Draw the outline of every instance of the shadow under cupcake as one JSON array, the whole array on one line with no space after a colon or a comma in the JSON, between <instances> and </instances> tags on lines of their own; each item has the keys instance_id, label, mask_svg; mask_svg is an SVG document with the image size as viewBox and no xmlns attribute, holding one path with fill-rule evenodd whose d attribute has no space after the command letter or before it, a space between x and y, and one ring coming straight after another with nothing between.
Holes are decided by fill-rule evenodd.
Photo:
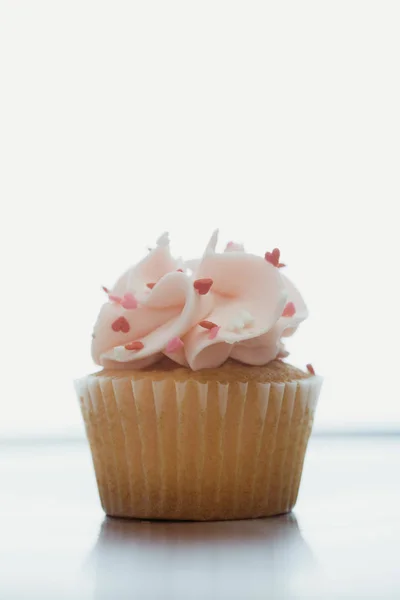
<instances>
[{"instance_id":1,"label":"shadow under cupcake","mask_svg":"<svg viewBox=\"0 0 400 600\"><path fill-rule=\"evenodd\" d=\"M312 576L315 564L312 554L300 533L296 519L292 514L269 519L211 523L145 522L105 518L97 542L87 566L95 577L95 600L104 600L115 598L164 598L173 600L195 598L259 598L264 597L283 598L290 594L300 581Z\"/></svg>"}]
</instances>

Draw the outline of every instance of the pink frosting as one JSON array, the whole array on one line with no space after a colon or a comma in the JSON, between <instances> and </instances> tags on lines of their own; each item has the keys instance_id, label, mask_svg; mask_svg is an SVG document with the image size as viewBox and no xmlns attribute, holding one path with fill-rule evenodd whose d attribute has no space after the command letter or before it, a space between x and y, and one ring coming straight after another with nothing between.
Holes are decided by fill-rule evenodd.
<instances>
[{"instance_id":1,"label":"pink frosting","mask_svg":"<svg viewBox=\"0 0 400 600\"><path fill-rule=\"evenodd\" d=\"M287 355L282 339L293 334L300 322L307 317L307 309L299 292L279 268L264 258L246 253L241 245L229 243L224 253L216 253L217 235L215 231L200 260L184 262L175 259L170 255L168 234L161 236L156 245L141 262L127 271L108 292L108 301L102 307L93 332L92 355L95 362L105 367L132 368L143 368L157 362L164 354L179 364L196 370L221 366L229 357L241 362L252 365L264 365L277 357Z\"/></svg>"}]
</instances>

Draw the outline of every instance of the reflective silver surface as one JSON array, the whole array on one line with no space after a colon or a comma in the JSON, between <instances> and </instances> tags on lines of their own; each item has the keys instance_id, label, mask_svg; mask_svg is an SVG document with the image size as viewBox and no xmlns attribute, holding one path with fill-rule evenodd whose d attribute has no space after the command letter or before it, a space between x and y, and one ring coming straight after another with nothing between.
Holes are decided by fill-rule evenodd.
<instances>
[{"instance_id":1,"label":"reflective silver surface","mask_svg":"<svg viewBox=\"0 0 400 600\"><path fill-rule=\"evenodd\" d=\"M126 598L186 600L194 599L323 598L400 598L400 518L397 511L400 501L400 439L378 438L314 438L310 445L298 503L294 513L275 518L250 521L210 523L177 523L129 521L105 518L99 506L89 453L85 444L0 446L0 600L39 598L43 599L122 600Z\"/></svg>"}]
</instances>

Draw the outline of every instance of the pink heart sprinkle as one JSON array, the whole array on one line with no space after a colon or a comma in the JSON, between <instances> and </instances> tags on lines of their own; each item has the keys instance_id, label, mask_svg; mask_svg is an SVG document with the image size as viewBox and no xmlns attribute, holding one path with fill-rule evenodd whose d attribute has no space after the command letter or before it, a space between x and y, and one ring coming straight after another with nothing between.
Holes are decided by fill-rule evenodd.
<instances>
[{"instance_id":1,"label":"pink heart sprinkle","mask_svg":"<svg viewBox=\"0 0 400 600\"><path fill-rule=\"evenodd\" d=\"M171 353L173 353L177 351L183 347L184 345L183 341L178 337L173 337L168 343L166 347L166 352Z\"/></svg>"},{"instance_id":2,"label":"pink heart sprinkle","mask_svg":"<svg viewBox=\"0 0 400 600\"><path fill-rule=\"evenodd\" d=\"M221 328L220 326L214 326L210 331L208 337L208 339L212 340L215 339L215 338L219 332Z\"/></svg>"},{"instance_id":3,"label":"pink heart sprinkle","mask_svg":"<svg viewBox=\"0 0 400 600\"><path fill-rule=\"evenodd\" d=\"M123 308L128 309L136 309L138 305L137 301L133 294L129 292L128 292L126 293L125 293L121 301L121 304Z\"/></svg>"},{"instance_id":4,"label":"pink heart sprinkle","mask_svg":"<svg viewBox=\"0 0 400 600\"><path fill-rule=\"evenodd\" d=\"M293 317L296 312L295 306L293 302L289 302L285 307L282 314L283 317Z\"/></svg>"}]
</instances>

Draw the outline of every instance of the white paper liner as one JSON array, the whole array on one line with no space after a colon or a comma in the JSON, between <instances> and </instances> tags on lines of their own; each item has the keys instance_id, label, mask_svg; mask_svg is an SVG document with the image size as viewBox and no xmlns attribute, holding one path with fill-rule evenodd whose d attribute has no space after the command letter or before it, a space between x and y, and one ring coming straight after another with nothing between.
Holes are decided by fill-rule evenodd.
<instances>
[{"instance_id":1,"label":"white paper liner","mask_svg":"<svg viewBox=\"0 0 400 600\"><path fill-rule=\"evenodd\" d=\"M153 519L205 520L253 518L288 512L296 502L304 459L322 379L318 376L287 383L233 382L229 383L163 380L152 382L150 378L111 377L93 375L77 382L76 386L90 444L101 502L106 513L113 516Z\"/></svg>"}]
</instances>

